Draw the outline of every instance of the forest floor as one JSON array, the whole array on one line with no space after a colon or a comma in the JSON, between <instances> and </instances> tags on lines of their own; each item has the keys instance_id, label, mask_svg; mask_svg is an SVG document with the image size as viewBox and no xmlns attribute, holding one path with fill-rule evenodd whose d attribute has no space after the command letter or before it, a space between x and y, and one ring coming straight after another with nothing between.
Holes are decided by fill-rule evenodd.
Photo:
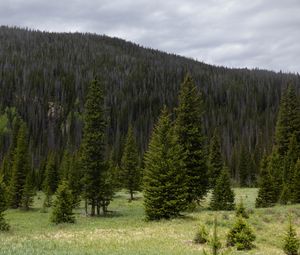
<instances>
[{"instance_id":1,"label":"forest floor","mask_svg":"<svg viewBox=\"0 0 300 255\"><path fill-rule=\"evenodd\" d=\"M200 224L204 224L211 233L213 228L213 219L217 214L218 222L218 234L222 242L224 254L244 254L271 255L282 254L282 242L287 226L288 213L292 213L297 231L300 235L300 205L286 206L277 206L273 208L261 209L255 209L254 206L257 189L235 189L237 201L242 197L245 205L250 213L249 222L256 234L255 248L250 251L244 251L238 252L233 249L226 249L226 236L235 219L235 212L220 212L208 211L206 201L202 207L191 213L186 213L184 217L168 221L150 222L145 221L145 217L143 209L143 200L141 194L137 194L137 200L128 203L128 194L122 192L118 193L108 209L113 211L110 216L94 218L86 217L82 208L76 210L76 224L53 225L49 221L50 212L41 213L42 194L38 194L35 199L34 208L27 212L20 210L9 210L5 215L11 226L11 230L7 233L0 233L0 254L11 255L65 255L69 254L76 255L92 254L103 255L134 255L138 254L151 255L158 254L167 255L171 254L184 255L203 254L203 249L210 251L209 245L197 245L192 242L197 228Z\"/></svg>"}]
</instances>

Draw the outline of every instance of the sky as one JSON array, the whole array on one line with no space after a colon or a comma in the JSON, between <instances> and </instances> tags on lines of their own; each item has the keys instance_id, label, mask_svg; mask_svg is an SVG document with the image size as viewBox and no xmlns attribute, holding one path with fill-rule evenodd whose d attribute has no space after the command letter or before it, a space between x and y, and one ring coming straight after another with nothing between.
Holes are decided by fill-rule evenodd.
<instances>
[{"instance_id":1,"label":"sky","mask_svg":"<svg viewBox=\"0 0 300 255\"><path fill-rule=\"evenodd\" d=\"M144 46L192 58L210 64L242 68L256 68L287 72L300 73L300 0L183 0L49 0L0 0L0 25L19 26L46 31L65 32L89 32L122 38Z\"/></svg>"}]
</instances>

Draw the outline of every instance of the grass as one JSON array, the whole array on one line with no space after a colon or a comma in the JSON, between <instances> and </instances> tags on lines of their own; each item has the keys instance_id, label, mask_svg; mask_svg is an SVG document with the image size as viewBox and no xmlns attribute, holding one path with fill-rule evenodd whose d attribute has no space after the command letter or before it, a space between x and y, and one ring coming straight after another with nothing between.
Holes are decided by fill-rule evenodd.
<instances>
[{"instance_id":1,"label":"grass","mask_svg":"<svg viewBox=\"0 0 300 255\"><path fill-rule=\"evenodd\" d=\"M0 254L11 255L41 255L59 254L64 255L70 254L79 255L90 254L129 255L143 254L148 255L161 254L168 255L203 254L203 248L209 250L208 245L195 245L192 241L199 223L205 224L208 229L212 232L214 215L217 214L219 225L218 230L224 248L227 233L234 220L234 212L215 212L207 210L207 201L193 212L187 213L184 217L168 221L146 222L142 205L143 201L140 193L137 200L129 203L127 199L129 195L120 191L116 196L109 209L113 211L112 215L108 217L91 218L84 215L84 208L76 209L76 224L53 225L49 221L50 212L46 213L41 213L42 199L42 193L36 197L33 209L27 212L19 210L9 210L5 215L11 226L11 230L7 233L0 233ZM228 250L229 254L244 254L269 255L284 254L281 249L283 236L287 225L287 218L289 211L293 214L294 221L298 234L300 230L300 205L288 206L277 206L273 208L261 209L255 209L254 205L257 189L235 189L237 201L242 197L245 205L250 210L250 217L249 222L253 228L257 237L255 242L256 248L246 252L238 252L233 249Z\"/></svg>"}]
</instances>

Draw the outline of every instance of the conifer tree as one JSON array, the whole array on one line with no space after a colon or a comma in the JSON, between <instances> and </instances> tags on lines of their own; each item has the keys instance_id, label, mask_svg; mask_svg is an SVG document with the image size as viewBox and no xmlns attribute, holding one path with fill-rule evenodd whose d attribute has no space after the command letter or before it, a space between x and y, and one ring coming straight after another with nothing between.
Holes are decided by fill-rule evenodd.
<instances>
[{"instance_id":1,"label":"conifer tree","mask_svg":"<svg viewBox=\"0 0 300 255\"><path fill-rule=\"evenodd\" d=\"M241 217L246 219L250 217L249 216L244 206L243 199L240 199L240 201L236 208L236 217Z\"/></svg>"},{"instance_id":2,"label":"conifer tree","mask_svg":"<svg viewBox=\"0 0 300 255\"><path fill-rule=\"evenodd\" d=\"M241 187L245 187L249 186L249 168L250 156L247 150L244 146L242 146L241 151L239 163L239 168L238 168L240 184Z\"/></svg>"},{"instance_id":3,"label":"conifer tree","mask_svg":"<svg viewBox=\"0 0 300 255\"><path fill-rule=\"evenodd\" d=\"M6 221L4 217L4 213L7 209L8 202L7 191L6 187L2 179L2 177L0 177L0 231L8 231L10 227Z\"/></svg>"},{"instance_id":4,"label":"conifer tree","mask_svg":"<svg viewBox=\"0 0 300 255\"><path fill-rule=\"evenodd\" d=\"M67 180L69 175L70 169L71 164L72 156L68 149L65 149L63 155L63 157L61 161L58 173L60 181L61 180Z\"/></svg>"},{"instance_id":5,"label":"conifer tree","mask_svg":"<svg viewBox=\"0 0 300 255\"><path fill-rule=\"evenodd\" d=\"M244 218L240 217L237 217L234 225L227 235L227 246L234 246L239 250L249 250L253 248L254 247L253 242L256 238L256 237L252 230Z\"/></svg>"},{"instance_id":6,"label":"conifer tree","mask_svg":"<svg viewBox=\"0 0 300 255\"><path fill-rule=\"evenodd\" d=\"M12 140L8 151L3 158L0 170L0 174L3 176L3 180L6 186L8 186L10 184L12 173L14 157L15 152L17 145L18 135L19 129L21 125L21 121L19 116L18 115L14 117L12 125Z\"/></svg>"},{"instance_id":7,"label":"conifer tree","mask_svg":"<svg viewBox=\"0 0 300 255\"><path fill-rule=\"evenodd\" d=\"M279 199L282 192L283 184L283 179L284 181L283 174L283 170L284 158L281 156L279 154L275 147L273 150L268 160L268 170L272 178L273 187L273 191L274 199L273 198L274 203L278 202Z\"/></svg>"},{"instance_id":8,"label":"conifer tree","mask_svg":"<svg viewBox=\"0 0 300 255\"><path fill-rule=\"evenodd\" d=\"M221 243L218 236L217 231L217 225L218 225L217 221L217 217L215 215L214 219L213 230L213 235L210 241L210 245L212 250L212 254L215 255L217 255L219 250L220 250L221 246Z\"/></svg>"},{"instance_id":9,"label":"conifer tree","mask_svg":"<svg viewBox=\"0 0 300 255\"><path fill-rule=\"evenodd\" d=\"M221 172L223 165L223 161L222 157L221 150L220 138L217 130L215 130L212 138L210 144L208 162L208 168L209 184L211 189L215 186L217 179L219 176Z\"/></svg>"},{"instance_id":10,"label":"conifer tree","mask_svg":"<svg viewBox=\"0 0 300 255\"><path fill-rule=\"evenodd\" d=\"M19 129L17 141L17 145L14 156L13 164L12 175L10 183L10 204L12 208L17 208L21 206L21 202L25 183L26 176L29 171L30 167L28 150L27 141L27 132L25 123L22 123Z\"/></svg>"},{"instance_id":11,"label":"conifer tree","mask_svg":"<svg viewBox=\"0 0 300 255\"><path fill-rule=\"evenodd\" d=\"M186 178L188 182L188 202L190 203L201 200L207 192L209 184L208 180L207 159L205 144L205 137L203 133L203 115L204 109L202 97L190 75L187 75L181 86L178 100L179 104L176 110L176 116L175 131L178 138L178 142L183 148L183 157L186 168Z\"/></svg>"},{"instance_id":12,"label":"conifer tree","mask_svg":"<svg viewBox=\"0 0 300 255\"><path fill-rule=\"evenodd\" d=\"M292 193L291 198L293 203L300 203L300 160L299 158L295 166L294 171L294 177L291 185L292 187Z\"/></svg>"},{"instance_id":13,"label":"conifer tree","mask_svg":"<svg viewBox=\"0 0 300 255\"><path fill-rule=\"evenodd\" d=\"M277 146L279 155L282 156L287 153L290 140L291 136L295 134L297 141L298 145L300 142L300 117L299 112L300 112L298 99L296 93L294 85L289 84L287 88L284 92L281 99L278 116L276 125L275 136L275 145Z\"/></svg>"},{"instance_id":14,"label":"conifer tree","mask_svg":"<svg viewBox=\"0 0 300 255\"><path fill-rule=\"evenodd\" d=\"M172 129L168 111L164 108L154 129L148 149L145 155L144 186L144 203L147 220L158 220L163 218L167 219L178 216L182 211L186 209L187 203L187 184L184 171L185 167L184 160L181 159L185 154L182 153L182 149Z\"/></svg>"},{"instance_id":15,"label":"conifer tree","mask_svg":"<svg viewBox=\"0 0 300 255\"><path fill-rule=\"evenodd\" d=\"M231 187L230 179L229 175L229 171L227 167L223 166L223 168L218 178L215 186L212 193L212 197L211 199L210 206L212 210L233 210L235 206L234 201L234 193Z\"/></svg>"},{"instance_id":16,"label":"conifer tree","mask_svg":"<svg viewBox=\"0 0 300 255\"><path fill-rule=\"evenodd\" d=\"M68 176L66 177L67 183L68 181L68 186L72 194L74 207L77 207L79 204L81 199L82 187L82 180L81 161L80 162L81 157L79 155L80 152L77 152L71 157L70 162L70 168L69 166Z\"/></svg>"},{"instance_id":17,"label":"conifer tree","mask_svg":"<svg viewBox=\"0 0 300 255\"><path fill-rule=\"evenodd\" d=\"M21 200L22 207L23 209L28 210L30 210L29 209L33 203L34 200L33 199L35 195L34 178L33 179L34 171L29 171L26 177L23 193L22 196L22 202Z\"/></svg>"},{"instance_id":18,"label":"conifer tree","mask_svg":"<svg viewBox=\"0 0 300 255\"><path fill-rule=\"evenodd\" d=\"M105 181L105 174L107 167L104 156L105 148L105 136L106 126L104 104L104 88L101 82L97 80L93 80L90 84L85 104L83 137L82 144L82 165L84 172L84 195L86 200L91 206L91 216L95 216L95 211L98 203L100 190L105 188L101 186Z\"/></svg>"},{"instance_id":19,"label":"conifer tree","mask_svg":"<svg viewBox=\"0 0 300 255\"><path fill-rule=\"evenodd\" d=\"M136 142L134 136L133 130L131 126L129 126L122 158L121 163L122 177L124 185L125 188L129 191L130 195L130 200L133 200L133 194L137 191L139 190L140 180L140 174L139 161L137 147Z\"/></svg>"},{"instance_id":20,"label":"conifer tree","mask_svg":"<svg viewBox=\"0 0 300 255\"><path fill-rule=\"evenodd\" d=\"M45 177L43 185L43 189L45 194L50 197L54 194L57 188L58 180L58 173L57 169L55 156L54 152L50 152L48 155L46 167L45 172Z\"/></svg>"},{"instance_id":21,"label":"conifer tree","mask_svg":"<svg viewBox=\"0 0 300 255\"><path fill-rule=\"evenodd\" d=\"M284 239L283 249L286 255L297 255L300 253L298 253L300 246L300 242L298 238L297 239L297 235L292 223L291 216L289 216L289 223L285 238Z\"/></svg>"},{"instance_id":22,"label":"conifer tree","mask_svg":"<svg viewBox=\"0 0 300 255\"><path fill-rule=\"evenodd\" d=\"M269 171L268 164L268 158L265 154L261 160L260 173L259 186L258 197L256 198L256 202L255 206L258 208L264 207L268 207L272 206L276 203L277 199L276 195L274 193L276 192L274 191L275 187L273 181L273 179Z\"/></svg>"},{"instance_id":23,"label":"conifer tree","mask_svg":"<svg viewBox=\"0 0 300 255\"><path fill-rule=\"evenodd\" d=\"M73 212L73 206L74 206L73 202L73 198L70 190L66 181L62 181L62 182L59 186L55 194L55 199L53 203L53 209L51 217L51 222L58 224L61 223L74 223L75 221L74 215Z\"/></svg>"}]
</instances>

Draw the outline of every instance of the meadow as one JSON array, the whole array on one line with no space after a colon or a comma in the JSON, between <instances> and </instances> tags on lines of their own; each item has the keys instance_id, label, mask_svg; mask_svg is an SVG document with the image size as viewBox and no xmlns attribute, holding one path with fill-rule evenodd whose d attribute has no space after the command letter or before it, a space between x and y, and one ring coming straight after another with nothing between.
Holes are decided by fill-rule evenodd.
<instances>
[{"instance_id":1,"label":"meadow","mask_svg":"<svg viewBox=\"0 0 300 255\"><path fill-rule=\"evenodd\" d=\"M217 214L218 222L218 234L222 242L223 247L222 251L226 254L244 254L269 255L284 254L282 250L282 241L287 225L289 212L293 215L295 226L299 235L300 229L300 205L286 206L276 206L272 208L260 209L255 209L254 206L257 189L251 188L235 189L237 200L243 198L244 204L250 214L249 222L256 234L255 248L250 251L238 251L226 248L226 234L234 222L235 212L216 212L208 210L208 199L198 208L192 212L187 212L183 217L167 221L149 222L145 221L145 217L143 209L143 199L141 194L137 194L137 200L128 203L128 195L124 192L117 193L109 208L112 212L107 217L85 217L83 208L76 209L76 224L69 224L55 225L49 222L50 212L41 212L43 195L39 193L35 198L33 209L29 211L15 210L6 211L6 217L11 226L11 230L7 233L0 233L0 254L11 255L51 255L55 254L64 255L70 254L79 255L89 254L114 255L147 255L161 254L166 255L203 254L203 249L210 251L209 245L196 245L192 241L199 224L204 224L211 233L213 228L213 219Z\"/></svg>"}]
</instances>

